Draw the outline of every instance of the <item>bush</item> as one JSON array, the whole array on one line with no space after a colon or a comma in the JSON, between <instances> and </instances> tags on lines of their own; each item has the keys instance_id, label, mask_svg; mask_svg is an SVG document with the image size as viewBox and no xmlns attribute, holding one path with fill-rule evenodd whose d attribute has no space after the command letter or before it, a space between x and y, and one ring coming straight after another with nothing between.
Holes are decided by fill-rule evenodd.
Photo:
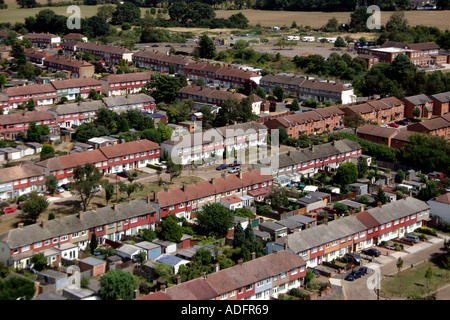
<instances>
[{"instance_id":1,"label":"bush","mask_svg":"<svg viewBox=\"0 0 450 320\"><path fill-rule=\"evenodd\" d=\"M292 296L302 299L300 300L310 300L310 295L304 291L300 289L296 288L292 288L288 293L291 297Z\"/></svg>"},{"instance_id":2,"label":"bush","mask_svg":"<svg viewBox=\"0 0 450 320\"><path fill-rule=\"evenodd\" d=\"M415 232L420 232L418 233L426 234L434 236L437 236L437 233L432 229L428 227L420 227L416 229L415 228Z\"/></svg>"},{"instance_id":3,"label":"bush","mask_svg":"<svg viewBox=\"0 0 450 320\"><path fill-rule=\"evenodd\" d=\"M437 226L437 229L442 231L445 232L450 232L450 223L449 223L445 221L440 221Z\"/></svg>"}]
</instances>

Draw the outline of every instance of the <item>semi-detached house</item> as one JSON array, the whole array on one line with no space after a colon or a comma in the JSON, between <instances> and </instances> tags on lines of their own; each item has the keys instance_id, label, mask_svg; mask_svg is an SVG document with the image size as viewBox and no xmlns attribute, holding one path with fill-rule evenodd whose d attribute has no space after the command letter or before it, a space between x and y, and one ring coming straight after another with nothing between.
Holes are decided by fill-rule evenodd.
<instances>
[{"instance_id":1,"label":"semi-detached house","mask_svg":"<svg viewBox=\"0 0 450 320\"><path fill-rule=\"evenodd\" d=\"M160 149L159 145L149 140L143 139L144 140L133 141L115 145L103 147L95 150L76 153L58 157L54 157L35 164L45 169L47 175L52 174L58 178L58 185L72 182L73 172L76 166L90 163L94 165L98 170L104 174L116 173L145 167L147 163L154 163L159 161L160 157Z\"/></svg>"},{"instance_id":2,"label":"semi-detached house","mask_svg":"<svg viewBox=\"0 0 450 320\"><path fill-rule=\"evenodd\" d=\"M17 228L0 235L0 260L8 266L19 268L25 268L31 266L30 259L35 253L43 253L47 257L48 263L54 265L63 258L70 260L78 259L78 252L85 249L94 233L97 237L99 244L103 244L105 239L118 240L124 235L136 235L140 229L154 229L156 219L155 208L148 200L136 200L95 209L77 214L25 226L21 225Z\"/></svg>"},{"instance_id":3,"label":"semi-detached house","mask_svg":"<svg viewBox=\"0 0 450 320\"><path fill-rule=\"evenodd\" d=\"M306 229L298 233L293 233L276 241L276 247L283 247L287 246L292 252L301 256L306 262L308 267L315 267L326 261L329 262L350 252L357 252L374 246L379 244L383 241L387 241L401 237L410 232L423 225L424 221L428 220L430 211L429 206L423 201L410 197L406 197L403 199L382 205L359 213L353 216L344 217L313 228Z\"/></svg>"}]
</instances>

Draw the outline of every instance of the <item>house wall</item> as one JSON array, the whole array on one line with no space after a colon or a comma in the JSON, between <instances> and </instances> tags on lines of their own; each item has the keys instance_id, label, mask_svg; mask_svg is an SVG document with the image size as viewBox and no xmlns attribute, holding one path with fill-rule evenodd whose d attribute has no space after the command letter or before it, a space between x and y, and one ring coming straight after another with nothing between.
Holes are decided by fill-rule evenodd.
<instances>
[{"instance_id":1,"label":"house wall","mask_svg":"<svg viewBox=\"0 0 450 320\"><path fill-rule=\"evenodd\" d=\"M441 218L447 222L450 223L450 205L436 201L431 200L426 203L430 206L430 214L434 216L437 216Z\"/></svg>"}]
</instances>

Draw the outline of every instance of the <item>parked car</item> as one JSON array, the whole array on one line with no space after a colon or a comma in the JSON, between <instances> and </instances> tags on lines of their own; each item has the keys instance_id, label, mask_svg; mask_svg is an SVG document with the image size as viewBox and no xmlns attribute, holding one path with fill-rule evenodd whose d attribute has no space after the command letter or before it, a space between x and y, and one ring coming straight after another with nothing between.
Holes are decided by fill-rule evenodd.
<instances>
[{"instance_id":1,"label":"parked car","mask_svg":"<svg viewBox=\"0 0 450 320\"><path fill-rule=\"evenodd\" d=\"M381 252L378 250L373 248L369 248L371 249L363 250L362 253L363 253L370 256L375 257L377 257L381 255Z\"/></svg>"},{"instance_id":2,"label":"parked car","mask_svg":"<svg viewBox=\"0 0 450 320\"><path fill-rule=\"evenodd\" d=\"M71 186L68 184L65 184L61 185L62 188L67 191L70 190L71 190Z\"/></svg>"},{"instance_id":3,"label":"parked car","mask_svg":"<svg viewBox=\"0 0 450 320\"><path fill-rule=\"evenodd\" d=\"M309 269L316 275L316 278L320 276L321 274L319 270L312 268Z\"/></svg>"},{"instance_id":4,"label":"parked car","mask_svg":"<svg viewBox=\"0 0 450 320\"><path fill-rule=\"evenodd\" d=\"M217 168L216 166L216 170L223 170L229 167L228 166L227 164L223 164L219 165Z\"/></svg>"},{"instance_id":5,"label":"parked car","mask_svg":"<svg viewBox=\"0 0 450 320\"><path fill-rule=\"evenodd\" d=\"M154 44L150 47L160 47L158 46L160 45Z\"/></svg>"},{"instance_id":6,"label":"parked car","mask_svg":"<svg viewBox=\"0 0 450 320\"><path fill-rule=\"evenodd\" d=\"M401 240L408 242L414 243L418 243L420 240L421 239L417 236L413 235L409 235L402 237Z\"/></svg>"},{"instance_id":7,"label":"parked car","mask_svg":"<svg viewBox=\"0 0 450 320\"><path fill-rule=\"evenodd\" d=\"M58 193L62 193L66 190L60 186L58 186L57 185L56 190Z\"/></svg>"},{"instance_id":8,"label":"parked car","mask_svg":"<svg viewBox=\"0 0 450 320\"><path fill-rule=\"evenodd\" d=\"M117 175L122 177L127 178L129 176L129 172L125 171L124 171L117 173Z\"/></svg>"},{"instance_id":9,"label":"parked car","mask_svg":"<svg viewBox=\"0 0 450 320\"><path fill-rule=\"evenodd\" d=\"M241 168L239 167L233 167L227 171L229 172L227 173L235 173L241 171Z\"/></svg>"},{"instance_id":10,"label":"parked car","mask_svg":"<svg viewBox=\"0 0 450 320\"><path fill-rule=\"evenodd\" d=\"M408 125L409 122L404 120L401 120L394 122L399 125L405 126Z\"/></svg>"},{"instance_id":11,"label":"parked car","mask_svg":"<svg viewBox=\"0 0 450 320\"><path fill-rule=\"evenodd\" d=\"M363 276L369 273L369 268L364 266L362 267L360 267L357 271L361 272L361 273Z\"/></svg>"},{"instance_id":12,"label":"parked car","mask_svg":"<svg viewBox=\"0 0 450 320\"><path fill-rule=\"evenodd\" d=\"M4 214L11 213L17 210L16 208L10 207L4 207L2 210Z\"/></svg>"},{"instance_id":13,"label":"parked car","mask_svg":"<svg viewBox=\"0 0 450 320\"><path fill-rule=\"evenodd\" d=\"M353 261L359 263L363 260L361 258L358 254L354 253L347 253L343 256L346 257L349 261Z\"/></svg>"},{"instance_id":14,"label":"parked car","mask_svg":"<svg viewBox=\"0 0 450 320\"><path fill-rule=\"evenodd\" d=\"M233 162L235 163L229 164L229 167L236 167L242 165L238 162Z\"/></svg>"},{"instance_id":15,"label":"parked car","mask_svg":"<svg viewBox=\"0 0 450 320\"><path fill-rule=\"evenodd\" d=\"M161 167L163 170L167 170L167 166L165 164L157 162L158 163L154 163L154 165Z\"/></svg>"},{"instance_id":16,"label":"parked car","mask_svg":"<svg viewBox=\"0 0 450 320\"><path fill-rule=\"evenodd\" d=\"M397 128L398 127L400 126L396 123L394 122L391 123L389 123L388 126Z\"/></svg>"},{"instance_id":17,"label":"parked car","mask_svg":"<svg viewBox=\"0 0 450 320\"><path fill-rule=\"evenodd\" d=\"M355 270L351 272L345 277L345 280L349 281L353 281L357 279L362 277L363 276L362 272L358 271L359 270Z\"/></svg>"}]
</instances>

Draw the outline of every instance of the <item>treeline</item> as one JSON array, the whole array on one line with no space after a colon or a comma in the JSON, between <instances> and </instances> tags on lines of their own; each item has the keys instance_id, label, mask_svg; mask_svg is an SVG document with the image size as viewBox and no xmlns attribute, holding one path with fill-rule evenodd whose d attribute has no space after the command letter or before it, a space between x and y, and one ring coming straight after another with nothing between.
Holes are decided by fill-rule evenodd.
<instances>
[{"instance_id":1,"label":"treeline","mask_svg":"<svg viewBox=\"0 0 450 320\"><path fill-rule=\"evenodd\" d=\"M342 132L331 135L332 140L341 138L353 140L357 142L361 145L363 154L369 155L379 160L402 164L416 168L426 173L434 171L444 172L446 175L450 174L450 142L443 137L418 133L413 134L409 136L410 142L405 144L405 148L396 149L380 144L359 138L354 134Z\"/></svg>"},{"instance_id":2,"label":"treeline","mask_svg":"<svg viewBox=\"0 0 450 320\"><path fill-rule=\"evenodd\" d=\"M343 55L333 52L327 59L321 55L315 54L307 56L294 56L293 61L297 67L307 74L316 75L320 77L334 77L347 80L352 80L357 76L365 74L367 70L367 64L365 60L357 57L353 58L345 52Z\"/></svg>"},{"instance_id":3,"label":"treeline","mask_svg":"<svg viewBox=\"0 0 450 320\"><path fill-rule=\"evenodd\" d=\"M353 86L357 94L364 96L370 96L377 94L383 97L388 96L394 96L398 98L420 94L430 95L450 91L450 73L445 73L441 71L427 72L419 70L417 68L406 55L399 54L391 64L383 63L376 63L368 72L361 76L356 77L353 81Z\"/></svg>"}]
</instances>

